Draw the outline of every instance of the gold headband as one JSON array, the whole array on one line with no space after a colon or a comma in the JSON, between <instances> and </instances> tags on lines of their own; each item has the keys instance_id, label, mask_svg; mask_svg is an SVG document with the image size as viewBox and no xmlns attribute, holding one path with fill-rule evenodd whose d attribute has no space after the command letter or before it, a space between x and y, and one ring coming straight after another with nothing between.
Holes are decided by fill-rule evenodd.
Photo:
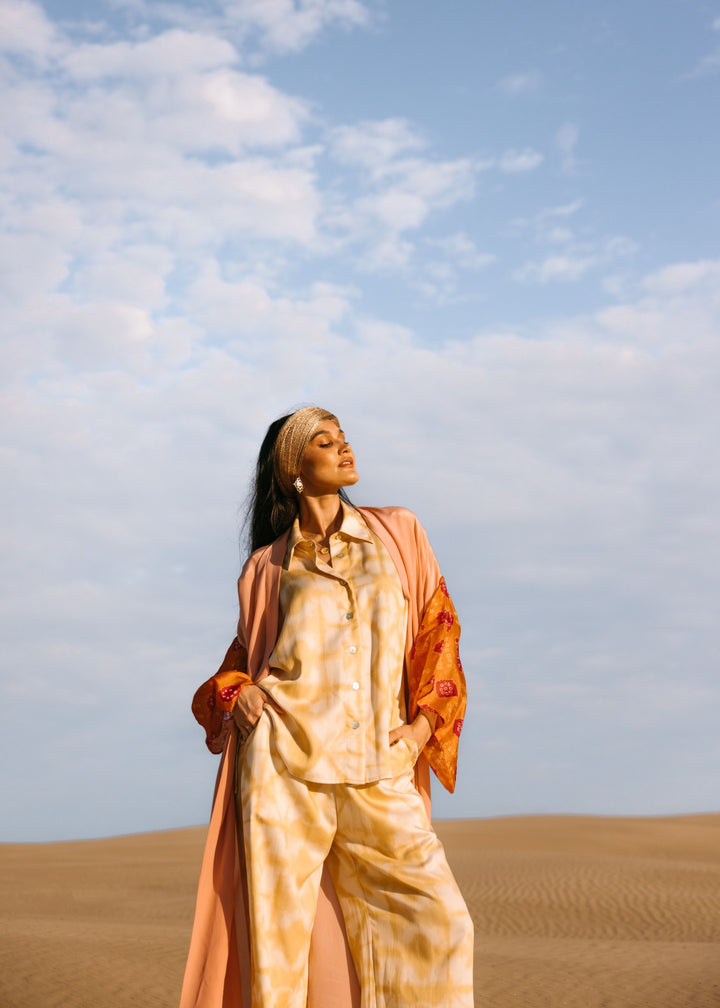
<instances>
[{"instance_id":1,"label":"gold headband","mask_svg":"<svg viewBox=\"0 0 720 1008\"><path fill-rule=\"evenodd\" d=\"M290 416L280 430L274 446L274 474L284 494L289 498L293 498L293 483L299 474L303 454L316 427L322 420L331 420L339 426L337 418L331 412L312 406L300 409Z\"/></svg>"}]
</instances>

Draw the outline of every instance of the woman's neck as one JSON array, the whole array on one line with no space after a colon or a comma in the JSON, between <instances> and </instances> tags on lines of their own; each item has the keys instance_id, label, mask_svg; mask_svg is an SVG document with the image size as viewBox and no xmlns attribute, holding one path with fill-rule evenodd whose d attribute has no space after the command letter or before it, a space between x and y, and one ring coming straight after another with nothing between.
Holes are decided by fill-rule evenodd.
<instances>
[{"instance_id":1,"label":"woman's neck","mask_svg":"<svg viewBox=\"0 0 720 1008\"><path fill-rule=\"evenodd\" d=\"M299 521L302 532L323 541L340 529L343 518L342 505L337 493L328 495L316 496L300 496L299 501Z\"/></svg>"}]
</instances>

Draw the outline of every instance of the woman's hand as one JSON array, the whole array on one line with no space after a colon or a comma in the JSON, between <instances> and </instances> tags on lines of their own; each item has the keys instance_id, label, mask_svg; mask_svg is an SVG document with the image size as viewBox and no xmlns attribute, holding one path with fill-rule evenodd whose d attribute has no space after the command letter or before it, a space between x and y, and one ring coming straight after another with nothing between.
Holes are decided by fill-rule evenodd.
<instances>
[{"instance_id":1,"label":"woman's hand","mask_svg":"<svg viewBox=\"0 0 720 1008\"><path fill-rule=\"evenodd\" d=\"M412 723L402 725L390 731L389 736L389 742L392 747L400 738L405 737L410 738L415 741L418 747L418 752L421 752L429 740L435 727L431 723L432 714L428 714L421 710L418 715Z\"/></svg>"},{"instance_id":2,"label":"woman's hand","mask_svg":"<svg viewBox=\"0 0 720 1008\"><path fill-rule=\"evenodd\" d=\"M250 683L243 687L238 696L232 713L242 741L246 739L255 727L269 698L265 692L255 684Z\"/></svg>"}]
</instances>

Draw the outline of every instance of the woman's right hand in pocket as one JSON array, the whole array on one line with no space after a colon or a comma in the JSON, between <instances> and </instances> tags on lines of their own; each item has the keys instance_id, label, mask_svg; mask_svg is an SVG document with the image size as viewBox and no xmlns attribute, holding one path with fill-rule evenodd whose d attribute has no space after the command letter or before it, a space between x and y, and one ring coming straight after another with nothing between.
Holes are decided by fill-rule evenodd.
<instances>
[{"instance_id":1,"label":"woman's right hand in pocket","mask_svg":"<svg viewBox=\"0 0 720 1008\"><path fill-rule=\"evenodd\" d=\"M246 739L255 727L269 698L263 690L255 684L250 683L243 687L238 696L233 712L233 716L242 741Z\"/></svg>"}]
</instances>

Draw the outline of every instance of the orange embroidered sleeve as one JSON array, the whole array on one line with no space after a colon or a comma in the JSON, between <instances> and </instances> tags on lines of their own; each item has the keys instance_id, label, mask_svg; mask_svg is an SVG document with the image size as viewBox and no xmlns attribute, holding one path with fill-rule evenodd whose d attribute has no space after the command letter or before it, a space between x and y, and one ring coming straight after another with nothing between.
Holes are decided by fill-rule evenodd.
<instances>
[{"instance_id":1,"label":"orange embroidered sleeve","mask_svg":"<svg viewBox=\"0 0 720 1008\"><path fill-rule=\"evenodd\" d=\"M206 732L206 744L212 753L220 753L224 747L235 702L242 687L253 681L247 672L247 652L236 636L230 647L217 673L199 687L192 700L192 713Z\"/></svg>"},{"instance_id":2,"label":"orange embroidered sleeve","mask_svg":"<svg viewBox=\"0 0 720 1008\"><path fill-rule=\"evenodd\" d=\"M411 651L409 671L410 720L414 719L419 709L434 713L437 719L434 731L424 750L424 754L443 786L452 793L455 787L459 737L462 728L466 702L466 685L459 654L460 625L443 577L426 607Z\"/></svg>"}]
</instances>

